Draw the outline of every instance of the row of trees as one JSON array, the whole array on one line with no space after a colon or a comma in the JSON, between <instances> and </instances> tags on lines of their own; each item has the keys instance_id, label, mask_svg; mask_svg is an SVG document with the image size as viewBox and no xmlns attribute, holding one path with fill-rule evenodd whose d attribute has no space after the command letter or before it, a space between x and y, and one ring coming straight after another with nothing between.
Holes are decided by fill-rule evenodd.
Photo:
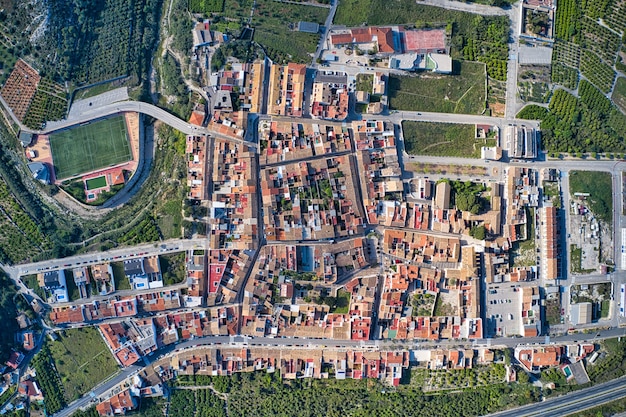
<instances>
[{"instance_id":1,"label":"row of trees","mask_svg":"<svg viewBox=\"0 0 626 417\"><path fill-rule=\"evenodd\" d=\"M36 370L38 383L45 396L44 404L47 412L53 414L64 408L66 404L62 390L62 384L53 362L48 346L44 345L40 352L34 357L31 363Z\"/></svg>"}]
</instances>

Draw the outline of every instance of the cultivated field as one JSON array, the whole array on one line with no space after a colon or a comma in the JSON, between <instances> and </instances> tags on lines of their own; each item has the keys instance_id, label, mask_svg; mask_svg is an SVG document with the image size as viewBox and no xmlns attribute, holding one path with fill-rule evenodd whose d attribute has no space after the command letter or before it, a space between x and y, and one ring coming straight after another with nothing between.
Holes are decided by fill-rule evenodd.
<instances>
[{"instance_id":1,"label":"cultivated field","mask_svg":"<svg viewBox=\"0 0 626 417\"><path fill-rule=\"evenodd\" d=\"M56 179L64 179L128 161L132 158L128 136L123 116L116 117L65 130L51 135L50 142L56 175Z\"/></svg>"},{"instance_id":2,"label":"cultivated field","mask_svg":"<svg viewBox=\"0 0 626 417\"><path fill-rule=\"evenodd\" d=\"M75 400L118 370L118 366L108 348L97 330L93 328L67 329L59 335L59 341L48 343L51 354L63 385L67 402Z\"/></svg>"},{"instance_id":3,"label":"cultivated field","mask_svg":"<svg viewBox=\"0 0 626 417\"><path fill-rule=\"evenodd\" d=\"M285 3L269 0L257 0L252 23L255 28L254 40L263 45L271 59L279 63L287 61L305 63L311 60L310 54L314 53L320 38L319 34L313 34L295 31L299 21L315 22L322 26L329 12L328 8L317 7Z\"/></svg>"},{"instance_id":4,"label":"cultivated field","mask_svg":"<svg viewBox=\"0 0 626 417\"><path fill-rule=\"evenodd\" d=\"M392 75L389 79L389 99L390 109L395 110L424 111L466 114L481 114L485 107L485 82L486 78L485 66L481 63L453 61L454 75L433 74L429 72L419 74L415 76L400 76Z\"/></svg>"},{"instance_id":5,"label":"cultivated field","mask_svg":"<svg viewBox=\"0 0 626 417\"><path fill-rule=\"evenodd\" d=\"M475 133L473 125L404 121L402 125L406 153L417 155L449 156L472 157L476 158L480 157L480 146L484 146L484 139L480 142L475 140Z\"/></svg>"}]
</instances>

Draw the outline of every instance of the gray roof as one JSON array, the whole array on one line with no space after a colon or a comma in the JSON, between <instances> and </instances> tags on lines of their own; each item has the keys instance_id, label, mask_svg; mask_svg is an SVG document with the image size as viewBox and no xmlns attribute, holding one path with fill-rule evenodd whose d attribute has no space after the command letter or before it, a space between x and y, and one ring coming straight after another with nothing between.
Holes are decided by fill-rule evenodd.
<instances>
[{"instance_id":1,"label":"gray roof","mask_svg":"<svg viewBox=\"0 0 626 417\"><path fill-rule=\"evenodd\" d=\"M47 287L51 288L60 287L59 276L59 272L57 271L50 271L44 273L44 285Z\"/></svg>"},{"instance_id":2,"label":"gray roof","mask_svg":"<svg viewBox=\"0 0 626 417\"><path fill-rule=\"evenodd\" d=\"M22 144L23 147L27 147L31 143L33 136L33 134L27 132L21 131L20 131L19 135L19 139Z\"/></svg>"},{"instance_id":3,"label":"gray roof","mask_svg":"<svg viewBox=\"0 0 626 417\"><path fill-rule=\"evenodd\" d=\"M48 167L44 164L40 162L35 162L27 164L29 169L35 178L43 183L48 184L50 181L50 173Z\"/></svg>"},{"instance_id":4,"label":"gray roof","mask_svg":"<svg viewBox=\"0 0 626 417\"><path fill-rule=\"evenodd\" d=\"M143 263L141 259L133 259L124 261L124 271L125 275L130 276L138 276L144 274Z\"/></svg>"},{"instance_id":5,"label":"gray roof","mask_svg":"<svg viewBox=\"0 0 626 417\"><path fill-rule=\"evenodd\" d=\"M319 31L319 24L313 22L309 22L302 21L298 22L298 31L302 32L313 33L318 33Z\"/></svg>"}]
</instances>

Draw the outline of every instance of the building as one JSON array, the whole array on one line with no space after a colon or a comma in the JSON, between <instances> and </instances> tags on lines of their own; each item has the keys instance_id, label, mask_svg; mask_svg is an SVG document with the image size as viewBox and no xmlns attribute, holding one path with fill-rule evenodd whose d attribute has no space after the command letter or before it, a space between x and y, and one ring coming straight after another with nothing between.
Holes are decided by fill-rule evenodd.
<instances>
[{"instance_id":1,"label":"building","mask_svg":"<svg viewBox=\"0 0 626 417\"><path fill-rule=\"evenodd\" d=\"M133 289L150 289L163 287L163 282L160 269L158 256L152 256L154 257L142 258L138 258L124 261L124 270L125 274L128 278Z\"/></svg>"},{"instance_id":2,"label":"building","mask_svg":"<svg viewBox=\"0 0 626 417\"><path fill-rule=\"evenodd\" d=\"M325 74L321 74L316 77L313 87L311 98L311 116L314 118L334 120L344 120L348 115L349 97L348 90L347 75L344 74L340 75L335 74L329 75Z\"/></svg>"},{"instance_id":3,"label":"building","mask_svg":"<svg viewBox=\"0 0 626 417\"><path fill-rule=\"evenodd\" d=\"M367 27L365 28L356 28L331 34L330 37L330 43L332 47L357 46L362 49L369 50L374 50L378 53L383 54L391 54L396 52L394 37L394 33L392 27Z\"/></svg>"},{"instance_id":4,"label":"building","mask_svg":"<svg viewBox=\"0 0 626 417\"><path fill-rule=\"evenodd\" d=\"M47 165L43 163L39 162L31 162L33 163L28 163L28 167L32 174L34 178L44 184L50 184L50 172Z\"/></svg>"},{"instance_id":5,"label":"building","mask_svg":"<svg viewBox=\"0 0 626 417\"><path fill-rule=\"evenodd\" d=\"M508 146L509 154L509 158L519 158L532 159L537 156L537 132L532 128L521 125L523 126L512 125L514 126L506 126L506 142Z\"/></svg>"},{"instance_id":6,"label":"building","mask_svg":"<svg viewBox=\"0 0 626 417\"><path fill-rule=\"evenodd\" d=\"M198 22L195 26L192 32L193 36L193 46L194 50L200 47L205 46L209 46L213 45L214 41L213 33L210 29L210 24L207 22Z\"/></svg>"},{"instance_id":7,"label":"building","mask_svg":"<svg viewBox=\"0 0 626 417\"><path fill-rule=\"evenodd\" d=\"M70 302L67 289L65 273L64 270L58 270L56 271L49 271L42 274L38 274L38 280L40 287L43 287L51 293L51 303L66 302Z\"/></svg>"},{"instance_id":8,"label":"building","mask_svg":"<svg viewBox=\"0 0 626 417\"><path fill-rule=\"evenodd\" d=\"M113 273L111 265L108 263L103 264L98 264L91 266L92 277L98 290L101 296L115 291L115 281L113 278Z\"/></svg>"},{"instance_id":9,"label":"building","mask_svg":"<svg viewBox=\"0 0 626 417\"><path fill-rule=\"evenodd\" d=\"M302 32L316 34L319 32L320 27L318 23L311 22L299 21L297 27L298 32Z\"/></svg>"},{"instance_id":10,"label":"building","mask_svg":"<svg viewBox=\"0 0 626 417\"><path fill-rule=\"evenodd\" d=\"M286 116L301 117L303 114L304 90L306 75L306 65L301 64L290 63L284 66L275 64L271 65L269 82L268 105L268 114Z\"/></svg>"},{"instance_id":11,"label":"building","mask_svg":"<svg viewBox=\"0 0 626 417\"><path fill-rule=\"evenodd\" d=\"M135 397L131 395L131 391L127 389L98 404L95 408L100 416L106 416L123 415L127 412L136 409L138 405Z\"/></svg>"},{"instance_id":12,"label":"building","mask_svg":"<svg viewBox=\"0 0 626 417\"><path fill-rule=\"evenodd\" d=\"M74 268L72 271L74 282L79 291L80 297L85 299L88 296L86 286L88 282L88 273L86 267L80 267L78 268Z\"/></svg>"},{"instance_id":13,"label":"building","mask_svg":"<svg viewBox=\"0 0 626 417\"><path fill-rule=\"evenodd\" d=\"M447 210L450 209L450 201L451 187L448 182L443 181L437 184L436 188L434 206L435 209Z\"/></svg>"},{"instance_id":14,"label":"building","mask_svg":"<svg viewBox=\"0 0 626 417\"><path fill-rule=\"evenodd\" d=\"M589 302L583 302L585 303L571 304L570 307L570 320L573 325L582 325L591 323L592 319L592 304Z\"/></svg>"},{"instance_id":15,"label":"building","mask_svg":"<svg viewBox=\"0 0 626 417\"><path fill-rule=\"evenodd\" d=\"M541 209L541 219L543 227L541 230L542 234L541 245L542 256L541 257L541 273L544 280L553 280L558 279L559 275L558 260L558 230L557 209L554 207L546 207Z\"/></svg>"}]
</instances>

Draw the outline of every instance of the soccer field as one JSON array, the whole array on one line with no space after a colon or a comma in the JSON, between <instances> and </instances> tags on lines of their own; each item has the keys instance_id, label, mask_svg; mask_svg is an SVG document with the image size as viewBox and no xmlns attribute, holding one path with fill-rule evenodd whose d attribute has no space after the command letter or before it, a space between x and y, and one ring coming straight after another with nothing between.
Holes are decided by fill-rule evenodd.
<instances>
[{"instance_id":1,"label":"soccer field","mask_svg":"<svg viewBox=\"0 0 626 417\"><path fill-rule=\"evenodd\" d=\"M106 119L55 133L50 136L50 143L55 171L57 179L64 179L84 174L102 168L122 163L131 159L131 153L129 139L127 133L125 121L123 116Z\"/></svg>"}]
</instances>

